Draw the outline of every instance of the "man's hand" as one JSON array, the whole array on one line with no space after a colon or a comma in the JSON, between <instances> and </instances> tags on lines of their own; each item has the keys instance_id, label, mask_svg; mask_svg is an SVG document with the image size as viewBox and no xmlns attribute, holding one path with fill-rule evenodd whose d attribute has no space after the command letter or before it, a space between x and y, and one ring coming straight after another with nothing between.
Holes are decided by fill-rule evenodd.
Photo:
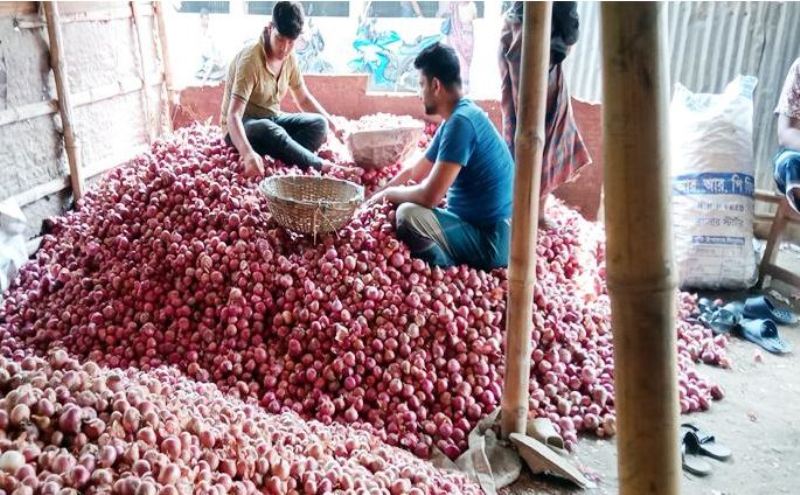
<instances>
[{"instance_id":1,"label":"man's hand","mask_svg":"<svg viewBox=\"0 0 800 495\"><path fill-rule=\"evenodd\" d=\"M387 193L390 188L386 188L376 192L365 201L363 205L364 208L370 208L375 205L378 205L384 202L387 198Z\"/></svg>"},{"instance_id":2,"label":"man's hand","mask_svg":"<svg viewBox=\"0 0 800 495\"><path fill-rule=\"evenodd\" d=\"M348 177L359 177L364 174L364 169L358 167L354 167L339 165L328 160L324 160L321 169L322 172L330 173L334 175Z\"/></svg>"},{"instance_id":3,"label":"man's hand","mask_svg":"<svg viewBox=\"0 0 800 495\"><path fill-rule=\"evenodd\" d=\"M252 150L241 158L244 164L244 175L247 177L258 177L264 175L265 170L264 169L263 158Z\"/></svg>"},{"instance_id":4,"label":"man's hand","mask_svg":"<svg viewBox=\"0 0 800 495\"><path fill-rule=\"evenodd\" d=\"M329 131L341 142L344 143L345 129L339 127L331 120L328 124Z\"/></svg>"}]
</instances>

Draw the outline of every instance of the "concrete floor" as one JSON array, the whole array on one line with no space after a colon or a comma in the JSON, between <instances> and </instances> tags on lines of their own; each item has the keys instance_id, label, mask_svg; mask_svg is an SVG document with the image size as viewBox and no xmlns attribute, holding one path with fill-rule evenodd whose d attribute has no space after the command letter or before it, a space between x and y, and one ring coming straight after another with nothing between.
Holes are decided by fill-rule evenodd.
<instances>
[{"instance_id":1,"label":"concrete floor","mask_svg":"<svg viewBox=\"0 0 800 495\"><path fill-rule=\"evenodd\" d=\"M733 362L733 369L727 370L698 364L699 372L723 387L726 393L725 399L713 403L710 411L682 416L680 420L693 422L714 433L718 441L733 450L733 458L725 463L709 460L713 468L712 474L702 479L683 472L681 493L695 495L796 494L800 492L797 476L800 471L800 358L800 324L793 327L780 327L781 336L795 348L795 354L775 357L755 345L733 337L728 350ZM504 495L585 493L590 494L617 494L619 488L615 440L584 438L580 439L574 461L587 471L600 476L597 489L581 491L552 478L527 475L504 491ZM779 265L800 273L800 250L786 245L779 255ZM800 290L776 282L766 291L776 290L793 304L795 311L800 310L800 300L791 297L800 295ZM723 299L744 298L746 293L719 294Z\"/></svg>"}]
</instances>

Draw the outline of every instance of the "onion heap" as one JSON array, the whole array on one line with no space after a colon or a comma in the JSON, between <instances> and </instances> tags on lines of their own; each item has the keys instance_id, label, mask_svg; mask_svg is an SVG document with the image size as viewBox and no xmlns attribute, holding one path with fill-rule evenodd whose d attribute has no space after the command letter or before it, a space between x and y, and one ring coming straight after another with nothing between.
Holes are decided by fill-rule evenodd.
<instances>
[{"instance_id":1,"label":"onion heap","mask_svg":"<svg viewBox=\"0 0 800 495\"><path fill-rule=\"evenodd\" d=\"M344 425L324 425L316 421L304 421L293 412L271 415L258 406L222 394L215 385L192 380L175 369L163 367L152 371L107 369L87 360L82 364L62 349L52 351L43 359L18 351L10 358L0 357L0 489L9 494L112 493L123 495L232 494L322 494L340 490L361 493L420 494L481 493L479 487L460 474L443 472L403 450L388 446L369 432Z\"/></svg>"},{"instance_id":2,"label":"onion heap","mask_svg":"<svg viewBox=\"0 0 800 495\"><path fill-rule=\"evenodd\" d=\"M452 459L467 448L467 434L480 419L498 407L502 391L507 274L505 268L487 272L463 266L441 269L412 258L407 247L394 236L394 209L386 204L361 209L342 231L313 240L288 233L273 222L255 180L243 178L237 152L223 143L218 128L197 125L156 141L150 151L111 173L79 201L76 210L53 220L39 251L22 269L0 308L0 353L6 356L31 349L42 355L57 342L79 359L111 368L135 368L147 373L171 365L195 382L212 382L232 400L252 401L271 414L291 413L333 428L335 422L361 427L385 442L426 459L436 447ZM615 433L612 338L602 229L556 201L548 212L556 227L539 233L530 390L531 416L549 417L572 450L581 431L605 437ZM693 295L680 293L677 326L681 411L702 411L724 393L697 373L694 362L731 366L724 349L727 340L690 321L697 306ZM357 177L370 192L386 182L400 167L396 164ZM275 161L267 161L266 175L303 172Z\"/></svg>"}]
</instances>

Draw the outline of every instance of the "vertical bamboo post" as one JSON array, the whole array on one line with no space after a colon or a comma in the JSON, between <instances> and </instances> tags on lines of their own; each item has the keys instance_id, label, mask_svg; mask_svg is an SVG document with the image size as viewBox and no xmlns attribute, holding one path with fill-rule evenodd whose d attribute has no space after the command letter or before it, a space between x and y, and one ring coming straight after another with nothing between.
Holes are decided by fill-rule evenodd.
<instances>
[{"instance_id":1,"label":"vertical bamboo post","mask_svg":"<svg viewBox=\"0 0 800 495\"><path fill-rule=\"evenodd\" d=\"M141 71L141 77L143 86L142 91L142 95L144 103L144 108L145 130L147 135L148 143L152 143L154 138L152 131L153 127L150 114L151 109L150 94L151 81L148 72L145 54L145 48L143 44L143 38L141 34L141 17L138 6L136 1L129 2L133 20L134 33L134 38L138 48Z\"/></svg>"},{"instance_id":2,"label":"vertical bamboo post","mask_svg":"<svg viewBox=\"0 0 800 495\"><path fill-rule=\"evenodd\" d=\"M172 115L172 111L171 106L178 103L177 93L175 89L173 72L173 68L169 54L169 50L166 23L164 14L162 1L154 1L152 4L157 25L161 59L163 66L163 72L165 81L167 97L166 100L166 124L169 131L173 130Z\"/></svg>"},{"instance_id":3,"label":"vertical bamboo post","mask_svg":"<svg viewBox=\"0 0 800 495\"><path fill-rule=\"evenodd\" d=\"M668 71L666 55L664 4L647 2L627 3L603 2L602 11L605 196L607 243L607 280L611 300L614 346L616 405L618 424L618 468L622 495L664 494L679 494L681 466L679 462L677 372L675 324L675 275L671 250L668 136Z\"/></svg>"},{"instance_id":4,"label":"vertical bamboo post","mask_svg":"<svg viewBox=\"0 0 800 495\"><path fill-rule=\"evenodd\" d=\"M70 181L75 200L80 199L84 192L85 187L81 174L81 146L79 140L74 131L67 66L63 56L63 37L59 21L58 2L42 2L45 10L49 42L50 63L54 76L58 100L58 106L63 128L65 148L67 155L70 174Z\"/></svg>"},{"instance_id":5,"label":"vertical bamboo post","mask_svg":"<svg viewBox=\"0 0 800 495\"><path fill-rule=\"evenodd\" d=\"M531 2L524 5L523 35L518 118L515 138L516 164L508 279L509 283L506 338L506 365L501 406L501 427L503 436L525 432L529 407L529 385L534 286L536 279L536 250L541 169L545 141L544 128L549 60L550 31L552 2Z\"/></svg>"}]
</instances>

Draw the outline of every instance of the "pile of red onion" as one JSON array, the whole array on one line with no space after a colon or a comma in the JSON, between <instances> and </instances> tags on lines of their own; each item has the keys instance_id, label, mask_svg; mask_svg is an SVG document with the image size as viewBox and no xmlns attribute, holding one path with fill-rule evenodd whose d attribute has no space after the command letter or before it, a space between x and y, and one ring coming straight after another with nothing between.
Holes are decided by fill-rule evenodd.
<instances>
[{"instance_id":1,"label":"pile of red onion","mask_svg":"<svg viewBox=\"0 0 800 495\"><path fill-rule=\"evenodd\" d=\"M324 425L316 421L304 421L292 412L271 415L258 406L222 395L215 385L194 381L172 369L162 368L147 372L135 369L109 370L89 361L80 363L63 350L51 351L46 360L16 353L13 359L0 357L0 488L8 494L113 493L123 495L232 494L265 493L276 495L289 493L315 495L341 490L357 490L361 493L422 494L480 493L480 489L461 475L440 471L409 453L384 444L369 432L343 425Z\"/></svg>"},{"instance_id":2,"label":"pile of red onion","mask_svg":"<svg viewBox=\"0 0 800 495\"><path fill-rule=\"evenodd\" d=\"M396 129L406 127L415 127L420 124L420 121L408 115L397 115L382 113L377 113L363 116L357 120L349 121L347 127L350 132Z\"/></svg>"},{"instance_id":3,"label":"pile of red onion","mask_svg":"<svg viewBox=\"0 0 800 495\"><path fill-rule=\"evenodd\" d=\"M77 210L55 220L33 261L25 265L0 310L0 352L7 356L22 348L44 352L57 342L84 361L147 373L170 364L197 382L213 382L231 397L254 401L272 415L292 411L304 419L363 426L392 446L400 446L425 459L435 445L452 459L467 447L467 435L476 422L498 406L502 390L506 270L486 272L463 266L440 270L410 256L407 247L394 237L394 210L386 204L360 210L346 228L317 241L287 233L273 222L255 181L241 178L237 152L223 143L216 128L196 126L154 143L151 152L112 172L80 201ZM612 344L609 303L605 289L603 236L601 229L562 205L554 203L549 212L557 227L539 235L530 394L531 415L550 417L572 449L581 430L605 437L615 433ZM696 306L692 295L681 294L678 328L681 411L702 411L723 392L697 375L693 361L728 366L723 339L688 321ZM395 165L379 171L369 171L360 178L369 191L386 181L399 167ZM266 174L300 172L271 161Z\"/></svg>"}]
</instances>

